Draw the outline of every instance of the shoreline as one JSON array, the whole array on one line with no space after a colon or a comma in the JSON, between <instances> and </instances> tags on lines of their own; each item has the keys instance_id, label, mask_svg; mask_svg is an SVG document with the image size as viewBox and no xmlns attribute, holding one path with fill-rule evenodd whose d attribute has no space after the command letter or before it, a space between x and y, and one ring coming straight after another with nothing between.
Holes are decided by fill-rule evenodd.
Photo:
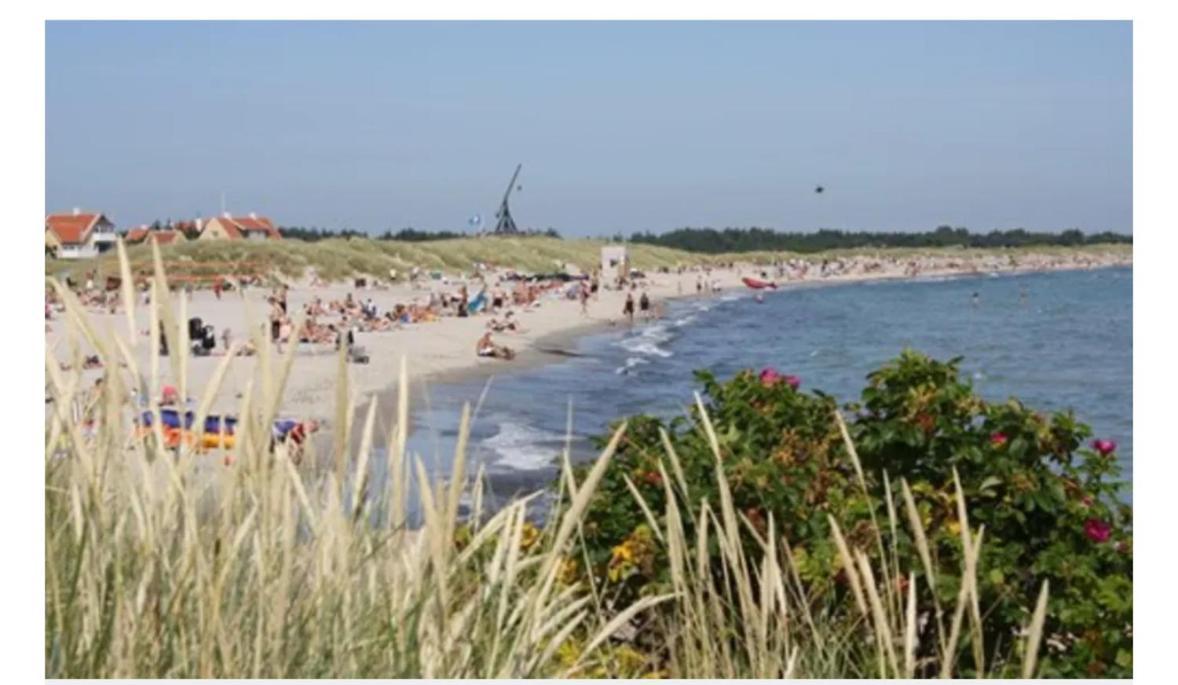
<instances>
[{"instance_id":1,"label":"shoreline","mask_svg":"<svg viewBox=\"0 0 1178 685\"><path fill-rule=\"evenodd\" d=\"M362 425L370 397L379 401L376 431L385 434L395 409L401 355L407 357L412 407L429 385L471 381L544 366L568 358L551 350L565 350L582 338L626 326L621 316L624 291L602 289L590 303L587 317L577 301L546 293L536 307L516 308L521 332L493 334L497 342L517 350L515 359L508 361L476 357L473 346L492 317L484 314L463 318L445 317L436 322L414 324L392 331L357 334L357 344L366 348L372 358L368 365L347 364L350 399L355 411L354 423ZM1132 255L1104 254L1022 256L1022 263L1012 264L1004 259L961 256L925 258L929 261L915 276L894 259L880 267L882 260L858 259L875 267L804 279L772 278L780 282L777 291L869 282L1016 275L1049 271L1082 270L1132 266ZM329 433L335 414L338 361L331 347L299 346L283 399L281 415L320 419ZM657 308L663 302L720 296L745 289L741 276L759 276L773 268L737 263L731 268L710 269L706 277L720 288L718 292L695 293L695 283L706 274L702 269L650 274L637 292L648 291ZM187 315L232 331L234 339L242 339L249 323L264 315L267 290L253 289L216 299L207 291L193 292L187 304ZM383 312L396 303L422 299L430 290L401 285L381 290L362 290L337 284L325 287L292 286L289 294L293 311L317 297L327 302L353 292L363 299L370 297ZM213 405L214 411L237 412L241 395L258 373L257 357L233 358ZM188 396L197 398L224 357L189 357L187 378ZM65 362L67 322L60 315L53 320L45 342ZM91 323L126 337L126 314L90 313ZM143 336L131 350L141 370L150 368L150 355ZM136 327L145 328L148 317L147 307L136 304ZM160 359L161 383L171 383L171 361ZM431 289L456 291L458 283L427 283ZM99 378L101 369L84 372L86 378Z\"/></svg>"},{"instance_id":2,"label":"shoreline","mask_svg":"<svg viewBox=\"0 0 1178 685\"><path fill-rule=\"evenodd\" d=\"M936 282L953 279L1003 277L1040 273L1049 273L1131 267L1133 262L1096 266L1081 266L1046 269L1013 269L987 273L946 270L910 276L902 274L887 274L857 278L830 278L808 281L794 281L781 284L769 291L769 295L805 288L824 288L880 282L909 281L918 282ZM587 336L600 334L619 329L615 322L596 322L554 331L536 339L535 344L550 348L562 348ZM475 364L436 372L419 380L445 384L482 380L499 374L490 367ZM566 356L537 349L525 349L513 362L512 366L503 368L503 373L515 373L561 362ZM665 297L666 301L685 301L732 292L723 289L717 293L672 295ZM395 396L396 388L395 384L386 390ZM635 326L645 323L636 319Z\"/></svg>"}]
</instances>

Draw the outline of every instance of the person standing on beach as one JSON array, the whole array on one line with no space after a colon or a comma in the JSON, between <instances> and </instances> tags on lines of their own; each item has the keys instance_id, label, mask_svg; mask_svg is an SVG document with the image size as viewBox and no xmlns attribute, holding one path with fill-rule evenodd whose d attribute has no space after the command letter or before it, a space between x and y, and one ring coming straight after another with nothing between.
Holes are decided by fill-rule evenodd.
<instances>
[{"instance_id":1,"label":"person standing on beach","mask_svg":"<svg viewBox=\"0 0 1178 685\"><path fill-rule=\"evenodd\" d=\"M583 282L581 284L579 293L581 305L581 311L583 316L588 316L588 306L590 295L590 291L589 286Z\"/></svg>"},{"instance_id":2,"label":"person standing on beach","mask_svg":"<svg viewBox=\"0 0 1178 685\"><path fill-rule=\"evenodd\" d=\"M650 306L651 304L650 299L646 291L644 290L641 295L639 302L640 310L643 318L649 318L650 314Z\"/></svg>"},{"instance_id":3,"label":"person standing on beach","mask_svg":"<svg viewBox=\"0 0 1178 685\"><path fill-rule=\"evenodd\" d=\"M272 298L271 304L272 304L270 315L270 336L273 343L277 345L279 341L282 320L284 313L279 304L277 298Z\"/></svg>"},{"instance_id":4,"label":"person standing on beach","mask_svg":"<svg viewBox=\"0 0 1178 685\"><path fill-rule=\"evenodd\" d=\"M628 292L626 298L623 309L623 313L627 318L630 324L632 325L634 320L634 301L632 292Z\"/></svg>"}]
</instances>

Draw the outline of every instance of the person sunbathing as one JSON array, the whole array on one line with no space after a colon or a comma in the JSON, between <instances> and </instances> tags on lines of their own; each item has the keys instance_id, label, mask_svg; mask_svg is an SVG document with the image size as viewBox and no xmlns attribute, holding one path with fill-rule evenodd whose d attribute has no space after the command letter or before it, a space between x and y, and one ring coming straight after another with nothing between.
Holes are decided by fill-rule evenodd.
<instances>
[{"instance_id":1,"label":"person sunbathing","mask_svg":"<svg viewBox=\"0 0 1178 685\"><path fill-rule=\"evenodd\" d=\"M83 370L102 368L103 365L100 359L97 355L90 355L85 357L81 366ZM59 364L62 371L68 371L73 368L72 364L63 362Z\"/></svg>"},{"instance_id":2,"label":"person sunbathing","mask_svg":"<svg viewBox=\"0 0 1178 685\"><path fill-rule=\"evenodd\" d=\"M514 332L522 332L522 328L516 321L512 319L513 315L513 311L507 311L504 320L500 321L493 317L488 323L487 327L495 332L513 331Z\"/></svg>"},{"instance_id":3,"label":"person sunbathing","mask_svg":"<svg viewBox=\"0 0 1178 685\"><path fill-rule=\"evenodd\" d=\"M252 340L246 340L241 347L236 353L236 356L254 356L256 353L256 346ZM223 354L228 354L228 346L225 351Z\"/></svg>"},{"instance_id":4,"label":"person sunbathing","mask_svg":"<svg viewBox=\"0 0 1178 685\"><path fill-rule=\"evenodd\" d=\"M479 340L476 344L476 354L481 357L488 357L509 360L513 359L515 355L514 351L505 346L495 345L491 337L491 332L487 331Z\"/></svg>"}]
</instances>

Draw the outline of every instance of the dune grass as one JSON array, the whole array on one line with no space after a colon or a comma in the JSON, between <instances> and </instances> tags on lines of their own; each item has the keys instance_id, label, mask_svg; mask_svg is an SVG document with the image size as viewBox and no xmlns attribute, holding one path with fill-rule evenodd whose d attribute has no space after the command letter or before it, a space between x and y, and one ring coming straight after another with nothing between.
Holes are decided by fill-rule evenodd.
<instances>
[{"instance_id":1,"label":"dune grass","mask_svg":"<svg viewBox=\"0 0 1178 685\"><path fill-rule=\"evenodd\" d=\"M587 271L600 265L600 249L606 241L587 239L561 239L539 236L502 237L498 236L419 242L365 239L332 239L312 242L290 239L279 241L192 241L164 247L162 252L168 263L194 265L184 272L201 274L248 273L260 268L287 278L299 278L312 269L326 281L358 276L387 277L391 268L404 275L415 266L427 271L440 270L450 274L470 273L476 262L535 272L553 272L562 263ZM633 267L643 270L735 262L767 264L780 259L801 258L813 261L858 255L886 256L901 259L922 255L1029 255L1104 254L1131 255L1131 245L1103 245L1068 248L1035 248L970 250L901 248L838 250L813 254L771 252L707 255L651 245L626 244ZM46 260L46 275L79 278L95 268L103 276L119 276L118 256L112 253L93 260ZM140 244L127 250L134 267L151 267L151 247Z\"/></svg>"},{"instance_id":2,"label":"dune grass","mask_svg":"<svg viewBox=\"0 0 1178 685\"><path fill-rule=\"evenodd\" d=\"M278 241L192 241L163 247L164 258L171 263L217 263L208 273L223 272L234 264L240 265L243 272L262 267L288 278L298 278L312 269L323 279L332 280L364 275L387 278L391 268L405 275L414 265L426 271L440 270L449 274L471 273L475 263L503 266L533 272L554 272L564 263L587 271L600 265L600 248L606 242L593 240L564 240L536 236L476 238L415 242L362 239L331 239L313 242L290 239ZM718 258L655 246L631 245L628 250L633 266L639 270L719 262ZM114 253L93 260L79 261L47 260L47 274L55 276L70 275L75 278L96 268L101 275L118 275L118 260ZM138 244L127 251L134 266L150 266L151 247Z\"/></svg>"},{"instance_id":3,"label":"dune grass","mask_svg":"<svg viewBox=\"0 0 1178 685\"><path fill-rule=\"evenodd\" d=\"M75 299L62 289L71 334L89 339L107 368L101 389L85 388L80 371L62 372L56 359L46 358L48 393L45 465L45 668L47 677L547 677L658 675L670 677L901 677L960 674L959 645L972 645L971 671L1002 676L1033 675L1045 608L1046 586L1015 660L983 665L979 610L973 583L984 531L971 529L960 487L957 502L966 562L956 606L917 612L915 571L936 582L924 544L919 559L901 559L886 550L887 530L910 525L917 541L925 539L905 482L873 532L881 554L875 561L834 533L850 584L847 606L822 606L806 595L789 542L777 534L771 517L764 537L731 505L715 433L703 412L721 493L720 502L693 502L672 448L659 463L668 503L664 511L645 510L671 565L671 588L627 606L615 606L594 582L566 582L563 567L585 551L579 540L582 515L627 428L621 426L580 483L564 454L560 487L568 504L535 529L529 519L535 503L520 498L493 512L485 509L483 473L465 462L470 410L457 417L459 439L448 481L432 480L419 458L407 453L408 375L402 361L397 405L387 435L375 435L376 402L360 418L341 363L339 417L330 455L296 457L286 444L271 445L270 431L294 357L274 355L261 343L257 375L241 398L237 439L230 462L226 451L162 448L158 398L163 361L155 356L147 370L136 369L130 349L146 343L156 350L161 325L172 340L183 341L184 294L171 303L157 251L151 335L144 340L128 307L126 336L99 337ZM148 397L156 433L145 438L133 437L131 392ZM200 426L228 366L223 363L208 387L187 389L201 399L194 425ZM915 644L919 620L937 621L937 644ZM180 343L168 361L183 387L187 345ZM386 480L370 481L376 446L383 442ZM421 526L407 527L409 498L420 501ZM739 541L749 534L758 541L752 554ZM713 544L721 550L719 568L708 559ZM862 473L844 427L849 454Z\"/></svg>"}]
</instances>

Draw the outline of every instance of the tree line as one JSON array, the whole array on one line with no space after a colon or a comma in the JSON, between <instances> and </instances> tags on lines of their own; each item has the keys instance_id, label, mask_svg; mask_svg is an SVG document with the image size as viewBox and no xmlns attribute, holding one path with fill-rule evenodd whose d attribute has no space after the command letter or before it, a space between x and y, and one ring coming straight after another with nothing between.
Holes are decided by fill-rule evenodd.
<instances>
[{"instance_id":1,"label":"tree line","mask_svg":"<svg viewBox=\"0 0 1178 685\"><path fill-rule=\"evenodd\" d=\"M974 233L965 228L942 225L934 230L917 232L878 232L823 229L816 232L783 232L761 227L721 229L685 227L658 234L647 231L633 232L628 239L621 232L611 236L612 241L655 245L702 253L733 253L759 251L784 251L808 253L839 249L906 247L911 248L959 247L982 248L1067 246L1103 244L1133 244L1132 236L1109 231L1087 234L1075 228L1056 233L1031 231L1022 228ZM329 239L366 238L412 242L422 242L473 237L468 233L448 230L430 231L407 227L394 232L391 228L376 236L351 228L335 229L295 226L283 226L278 228L283 237L312 242ZM169 219L150 223L150 228L156 230L178 227L190 238L195 238L197 233L191 222L174 223ZM524 231L523 235L562 238L558 230L550 228Z\"/></svg>"},{"instance_id":2,"label":"tree line","mask_svg":"<svg viewBox=\"0 0 1178 685\"><path fill-rule=\"evenodd\" d=\"M1024 229L994 230L987 233L973 233L962 227L939 226L936 230L920 232L877 232L824 229L812 233L780 232L763 228L682 228L659 234L648 232L635 232L629 237L630 242L663 246L693 252L712 253L766 251L818 252L835 249L900 247L915 248L951 247L991 248L1012 247L1073 246L1099 244L1132 244L1132 236L1106 231L1088 235L1075 228L1056 233L1028 231ZM621 240L621 235L615 235L614 240Z\"/></svg>"},{"instance_id":3,"label":"tree line","mask_svg":"<svg viewBox=\"0 0 1178 685\"><path fill-rule=\"evenodd\" d=\"M292 238L312 242L326 239L359 237L410 242L422 242L473 237L471 234L446 230L428 231L411 228L404 228L394 232L390 229L374 236L365 232L349 229L338 230L284 226L278 229L284 238ZM556 238L562 237L554 228L524 231L524 235L539 235Z\"/></svg>"}]
</instances>

